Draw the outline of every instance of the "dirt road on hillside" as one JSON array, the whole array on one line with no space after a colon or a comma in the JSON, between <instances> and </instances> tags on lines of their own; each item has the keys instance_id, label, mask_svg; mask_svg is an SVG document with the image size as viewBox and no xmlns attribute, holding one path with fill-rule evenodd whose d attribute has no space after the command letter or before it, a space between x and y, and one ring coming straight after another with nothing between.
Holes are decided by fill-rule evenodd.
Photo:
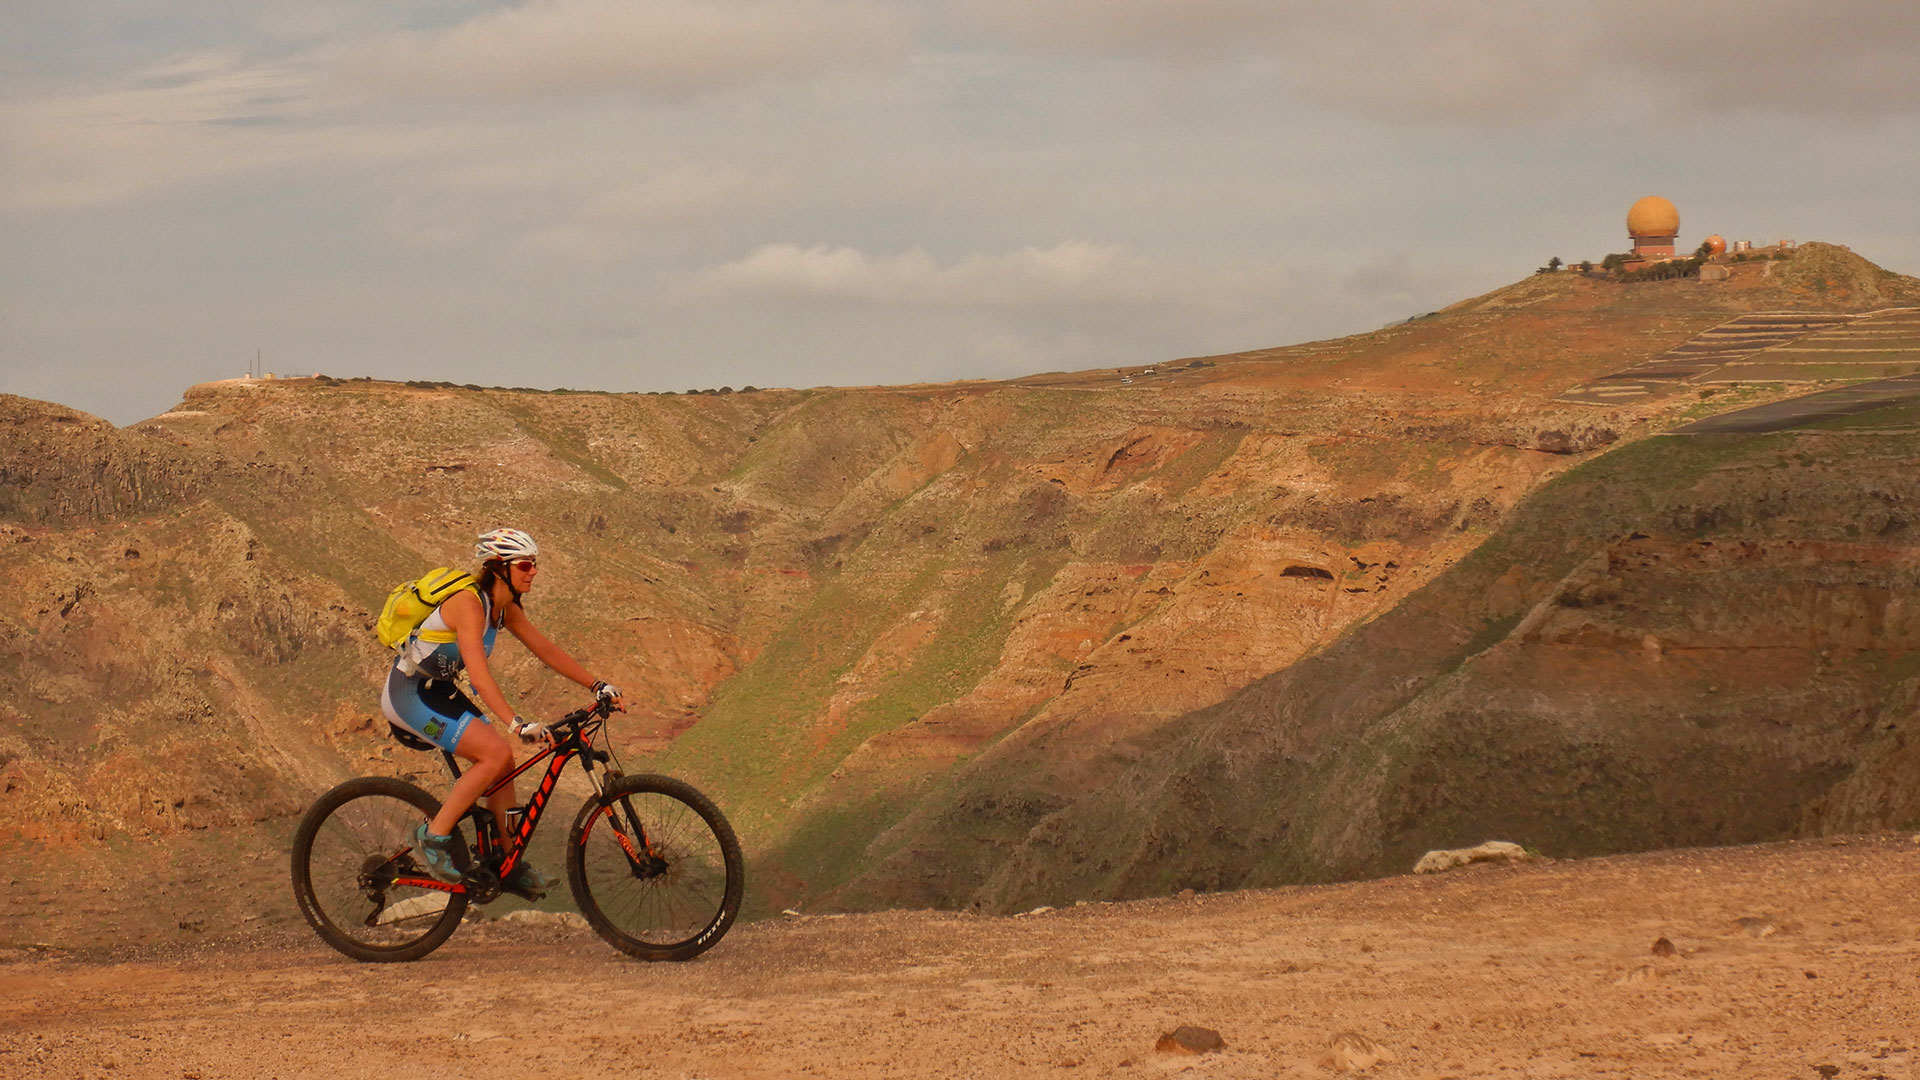
<instances>
[{"instance_id":1,"label":"dirt road on hillside","mask_svg":"<svg viewBox=\"0 0 1920 1080\"><path fill-rule=\"evenodd\" d=\"M1856 415L1920 399L1920 376L1909 375L1849 385L1720 414L1674 428L1669 434L1680 435L1725 434L1749 434L1788 430L1827 420ZM1901 417L1889 426L1905 426L1907 418Z\"/></svg>"},{"instance_id":2,"label":"dirt road on hillside","mask_svg":"<svg viewBox=\"0 0 1920 1080\"><path fill-rule=\"evenodd\" d=\"M0 965L0 1076L202 1079L271 1077L993 1077L1154 1076L1186 1070L1199 1077L1325 1077L1329 1037L1353 1030L1392 1053L1366 1077L1920 1077L1920 845L1903 835L1462 870L1440 875L1075 908L1004 919L929 912L789 918L740 926L710 955L686 965L645 965L622 958L583 929L498 923L467 926L429 960L409 966L360 966L304 941L102 961L17 952ZM1156 1038L1182 1023L1217 1029L1226 1049L1196 1057L1155 1051Z\"/></svg>"}]
</instances>

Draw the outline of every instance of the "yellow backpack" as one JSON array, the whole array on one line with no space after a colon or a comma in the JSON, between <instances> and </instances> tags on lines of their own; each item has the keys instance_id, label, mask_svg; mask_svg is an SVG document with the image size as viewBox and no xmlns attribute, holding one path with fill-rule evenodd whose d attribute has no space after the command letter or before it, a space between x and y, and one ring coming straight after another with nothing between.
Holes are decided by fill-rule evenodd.
<instances>
[{"instance_id":1,"label":"yellow backpack","mask_svg":"<svg viewBox=\"0 0 1920 1080\"><path fill-rule=\"evenodd\" d=\"M376 623L375 632L382 644L390 648L399 648L418 635L421 640L437 643L453 642L457 638L453 631L420 631L420 626L442 603L463 590L479 591L472 574L455 568L439 567L413 581L403 582L391 591Z\"/></svg>"}]
</instances>

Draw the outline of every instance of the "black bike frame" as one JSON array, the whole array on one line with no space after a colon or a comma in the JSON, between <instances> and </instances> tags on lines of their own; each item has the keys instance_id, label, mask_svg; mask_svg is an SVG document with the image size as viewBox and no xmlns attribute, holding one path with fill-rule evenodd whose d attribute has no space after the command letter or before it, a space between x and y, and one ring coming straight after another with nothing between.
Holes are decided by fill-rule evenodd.
<instances>
[{"instance_id":1,"label":"black bike frame","mask_svg":"<svg viewBox=\"0 0 1920 1080\"><path fill-rule=\"evenodd\" d=\"M518 865L561 774L569 761L578 758L591 779L594 761L609 762L608 754L591 746L589 736L603 724L604 720L589 725L583 717L580 725L508 774L485 791L465 815L474 819L477 852L483 861L492 849L496 827L492 812L484 805L487 798L513 784L517 778L545 760L548 764L539 784L523 808L520 823L510 839L502 843L505 854L498 872L499 879L505 880ZM443 882L425 875L400 877L393 883L451 893L469 892L465 884ZM443 749L442 754L454 779L458 779L461 773L455 754ZM619 839L631 857L634 853L623 834ZM646 849L647 843L643 833L640 838L642 851Z\"/></svg>"},{"instance_id":2,"label":"black bike frame","mask_svg":"<svg viewBox=\"0 0 1920 1080\"><path fill-rule=\"evenodd\" d=\"M515 779L544 759L550 759L540 783L525 805L517 830L509 841L504 841L505 855L498 872L503 881L509 877L518 864L567 761L583 753L583 749L569 745L565 749L549 746L488 789L476 803L476 807L481 806L487 798L513 784ZM480 834L483 839L493 830L489 829ZM486 854L483 840L482 857ZM576 741L577 737L568 739L569 743Z\"/></svg>"}]
</instances>

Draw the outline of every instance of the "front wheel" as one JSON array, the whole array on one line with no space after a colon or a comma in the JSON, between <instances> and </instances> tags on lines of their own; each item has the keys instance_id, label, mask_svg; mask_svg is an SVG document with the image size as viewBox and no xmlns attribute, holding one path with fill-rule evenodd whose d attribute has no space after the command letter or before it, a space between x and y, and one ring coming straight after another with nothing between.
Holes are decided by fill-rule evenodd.
<instances>
[{"instance_id":1,"label":"front wheel","mask_svg":"<svg viewBox=\"0 0 1920 1080\"><path fill-rule=\"evenodd\" d=\"M346 956L366 962L412 961L430 953L454 933L468 904L468 896L425 886L430 877L413 856L416 828L437 813L440 803L414 784L388 777L364 777L344 782L322 795L307 811L296 829L292 854L292 884L298 906L319 937Z\"/></svg>"},{"instance_id":2,"label":"front wheel","mask_svg":"<svg viewBox=\"0 0 1920 1080\"><path fill-rule=\"evenodd\" d=\"M581 913L598 934L619 950L648 961L685 961L715 945L735 920L744 890L744 865L737 838L723 815L707 797L687 783L661 774L615 778L601 795L586 802L570 831L567 860L568 881Z\"/></svg>"}]
</instances>

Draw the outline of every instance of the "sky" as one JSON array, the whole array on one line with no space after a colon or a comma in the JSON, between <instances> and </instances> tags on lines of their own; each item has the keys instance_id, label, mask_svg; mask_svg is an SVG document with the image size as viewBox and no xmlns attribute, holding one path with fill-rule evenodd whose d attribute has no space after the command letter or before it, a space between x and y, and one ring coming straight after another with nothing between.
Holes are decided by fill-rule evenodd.
<instances>
[{"instance_id":1,"label":"sky","mask_svg":"<svg viewBox=\"0 0 1920 1080\"><path fill-rule=\"evenodd\" d=\"M7 0L0 8L0 392L60 402L125 425L167 410L190 384L242 375L255 358L273 372L609 390L894 384L1136 365L1362 332L1501 286L1557 255L1571 263L1625 249L1625 209L1646 193L1676 202L1687 247L1706 237L1841 242L1890 269L1920 274L1920 5L1858 0L1543 4L1481 0L537 0Z\"/></svg>"}]
</instances>

